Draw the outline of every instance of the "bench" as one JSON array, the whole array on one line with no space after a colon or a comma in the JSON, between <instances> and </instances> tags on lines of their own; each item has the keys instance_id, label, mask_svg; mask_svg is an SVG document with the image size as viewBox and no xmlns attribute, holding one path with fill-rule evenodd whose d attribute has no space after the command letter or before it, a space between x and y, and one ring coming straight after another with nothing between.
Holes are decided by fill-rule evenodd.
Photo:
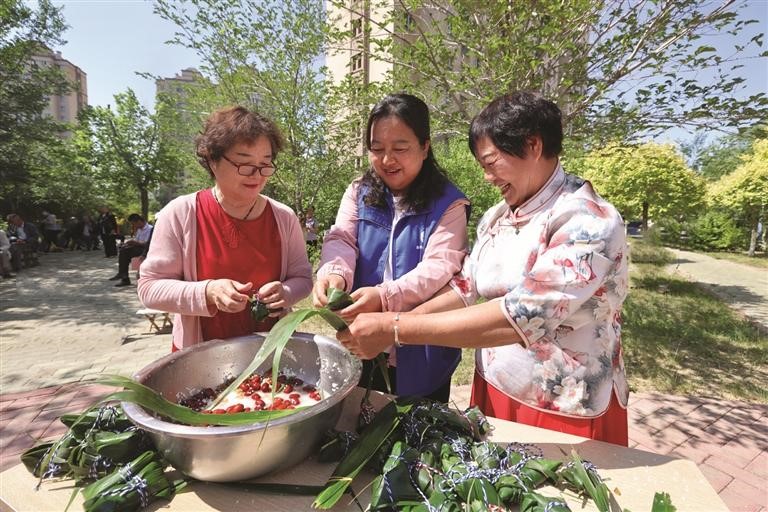
<instances>
[{"instance_id":1,"label":"bench","mask_svg":"<svg viewBox=\"0 0 768 512\"><path fill-rule=\"evenodd\" d=\"M157 333L169 326L172 327L171 313L153 309L145 308L137 310L136 315L143 316L150 322L149 333L153 332L153 330ZM162 325L157 325L162 319Z\"/></svg>"}]
</instances>

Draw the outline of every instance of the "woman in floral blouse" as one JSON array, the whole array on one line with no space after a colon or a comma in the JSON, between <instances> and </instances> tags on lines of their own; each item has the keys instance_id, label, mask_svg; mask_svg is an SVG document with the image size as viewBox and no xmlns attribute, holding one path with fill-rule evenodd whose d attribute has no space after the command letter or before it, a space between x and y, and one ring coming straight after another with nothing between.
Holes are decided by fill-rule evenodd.
<instances>
[{"instance_id":1,"label":"woman in floral blouse","mask_svg":"<svg viewBox=\"0 0 768 512\"><path fill-rule=\"evenodd\" d=\"M623 445L627 445L627 387L621 349L621 307L628 289L626 246L623 220L613 206L597 195L590 183L563 171L558 156L562 149L561 113L556 105L537 94L519 91L496 99L474 118L470 130L470 148L483 169L485 181L499 188L504 200L487 211L478 225L477 241L462 270L436 297L408 313L372 313L359 315L339 339L359 357L371 357L394 340L403 345L425 343L477 349L472 401L488 415Z\"/></svg>"}]
</instances>

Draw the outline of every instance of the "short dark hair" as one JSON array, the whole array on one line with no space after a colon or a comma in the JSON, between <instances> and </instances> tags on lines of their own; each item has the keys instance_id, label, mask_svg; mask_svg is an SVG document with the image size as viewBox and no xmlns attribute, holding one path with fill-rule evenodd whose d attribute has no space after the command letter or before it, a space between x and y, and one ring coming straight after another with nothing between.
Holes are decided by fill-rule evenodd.
<instances>
[{"instance_id":1,"label":"short dark hair","mask_svg":"<svg viewBox=\"0 0 768 512\"><path fill-rule=\"evenodd\" d=\"M495 146L506 153L521 158L525 158L525 146L528 138L537 135L541 137L543 146L543 155L548 158L556 157L561 153L563 136L561 111L555 103L544 98L541 94L528 91L517 91L496 98L489 104L472 120L469 132L469 148L476 157L476 144L481 138L488 137Z\"/></svg>"},{"instance_id":2,"label":"short dark hair","mask_svg":"<svg viewBox=\"0 0 768 512\"><path fill-rule=\"evenodd\" d=\"M274 122L257 112L249 110L241 106L235 106L217 110L210 115L205 122L202 132L196 138L196 153L199 163L213 176L210 166L210 162L220 160L226 151L236 144L244 142L249 143L255 142L259 137L265 136L270 142L274 159L283 148L284 139L279 129Z\"/></svg>"},{"instance_id":3,"label":"short dark hair","mask_svg":"<svg viewBox=\"0 0 768 512\"><path fill-rule=\"evenodd\" d=\"M375 121L381 119L389 117L396 117L403 121L414 133L422 146L430 140L430 123L428 106L420 99L413 95L402 93L388 95L374 106L369 115L366 130L365 143L367 150L371 149L372 126ZM448 180L444 171L436 161L431 144L419 174L410 185L404 196L404 206L418 210L424 208L433 200L438 198L442 193ZM384 192L386 187L371 165L362 177L363 184L368 186L368 191L365 197L365 202L370 206L382 206L386 205Z\"/></svg>"},{"instance_id":4,"label":"short dark hair","mask_svg":"<svg viewBox=\"0 0 768 512\"><path fill-rule=\"evenodd\" d=\"M145 221L145 220L142 215L135 213L131 213L126 219L130 222L136 222Z\"/></svg>"}]
</instances>

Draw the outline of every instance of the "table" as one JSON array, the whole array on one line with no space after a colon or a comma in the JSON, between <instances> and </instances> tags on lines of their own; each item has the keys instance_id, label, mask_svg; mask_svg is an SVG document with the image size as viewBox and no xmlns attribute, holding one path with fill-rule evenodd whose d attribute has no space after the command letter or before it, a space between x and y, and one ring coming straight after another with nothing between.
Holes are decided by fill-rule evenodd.
<instances>
[{"instance_id":1,"label":"table","mask_svg":"<svg viewBox=\"0 0 768 512\"><path fill-rule=\"evenodd\" d=\"M680 512L699 511L716 512L729 510L693 462L614 445L501 420L488 418L494 429L489 439L498 442L522 442L535 444L541 448L545 457L562 460L575 448L581 457L595 463L610 489L614 491L619 505L624 509L640 512L650 511L654 493L660 490L669 493L673 503ZM311 510L312 497L272 495L231 488L217 484L196 482L169 502L158 500L148 510L185 511L296 511ZM71 481L48 482L37 492L33 491L37 480L20 464L0 474L0 511L63 511L72 491ZM258 480L265 482L295 483L307 485L323 485L334 469L335 464L320 464L312 458L292 468ZM355 421L363 390L358 388L345 400L338 428L350 430ZM582 507L582 501L570 496L565 496L573 511L596 510L591 502ZM374 475L362 473L351 486L357 491L363 491ZM336 511L358 511L358 507L345 497L331 510ZM379 408L389 399L384 395L374 395L373 403ZM79 493L70 511L83 510ZM544 494L558 495L556 489L544 489ZM368 495L364 491L359 500L365 505Z\"/></svg>"}]
</instances>

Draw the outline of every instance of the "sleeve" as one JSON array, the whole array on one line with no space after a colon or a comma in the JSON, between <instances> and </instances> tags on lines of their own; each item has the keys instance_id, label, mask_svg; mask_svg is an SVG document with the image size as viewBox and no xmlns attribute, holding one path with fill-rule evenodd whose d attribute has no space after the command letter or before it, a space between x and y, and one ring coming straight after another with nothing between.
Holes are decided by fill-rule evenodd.
<instances>
[{"instance_id":1,"label":"sleeve","mask_svg":"<svg viewBox=\"0 0 768 512\"><path fill-rule=\"evenodd\" d=\"M285 292L285 299L290 307L308 295L312 288L312 267L308 259L304 236L298 218L292 211L288 222L287 239L283 243L283 247L287 254L287 265L284 277L281 282Z\"/></svg>"},{"instance_id":2,"label":"sleeve","mask_svg":"<svg viewBox=\"0 0 768 512\"><path fill-rule=\"evenodd\" d=\"M331 274L337 274L344 278L346 285L346 291L350 292L352 287L358 254L357 239L357 224L358 220L357 197L360 182L356 181L349 185L344 194L333 226L325 236L323 240L321 258L317 274L318 278Z\"/></svg>"},{"instance_id":3,"label":"sleeve","mask_svg":"<svg viewBox=\"0 0 768 512\"><path fill-rule=\"evenodd\" d=\"M545 228L546 235L536 259L520 284L508 292L500 304L502 311L526 344L532 344L542 338L554 339L555 330L562 325L576 329L594 320L591 312L581 308L605 283L616 265L616 259L621 254L613 254L615 248L620 247L624 239L624 229L619 214L609 207L602 207L590 199L578 199L553 215Z\"/></svg>"},{"instance_id":4,"label":"sleeve","mask_svg":"<svg viewBox=\"0 0 768 512\"><path fill-rule=\"evenodd\" d=\"M384 311L407 311L426 301L446 285L453 276L460 270L467 251L467 219L466 208L469 203L467 200L461 199L452 203L444 213L434 231L428 239L423 258L415 268L398 278L378 285Z\"/></svg>"},{"instance_id":5,"label":"sleeve","mask_svg":"<svg viewBox=\"0 0 768 512\"><path fill-rule=\"evenodd\" d=\"M184 281L184 245L186 238L178 209L169 209L160 213L155 226L152 239L147 256L141 266L138 287L139 300L146 307L186 315L211 317L217 312L216 308L207 306L205 292L208 281Z\"/></svg>"}]
</instances>

